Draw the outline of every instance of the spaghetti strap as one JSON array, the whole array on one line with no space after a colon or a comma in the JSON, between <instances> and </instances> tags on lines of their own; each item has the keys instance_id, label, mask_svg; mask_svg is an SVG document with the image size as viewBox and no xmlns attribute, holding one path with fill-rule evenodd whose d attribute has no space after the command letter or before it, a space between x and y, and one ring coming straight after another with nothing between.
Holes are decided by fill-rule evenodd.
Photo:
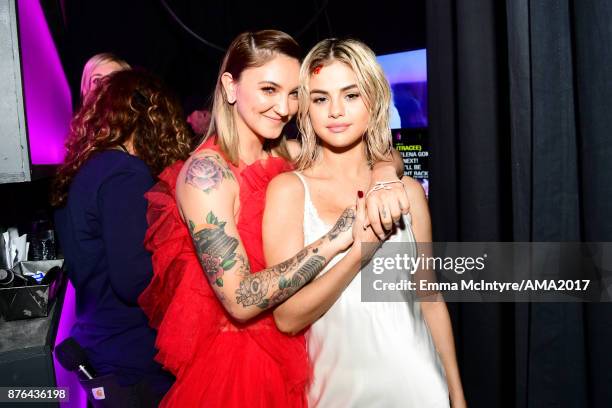
<instances>
[{"instance_id":1,"label":"spaghetti strap","mask_svg":"<svg viewBox=\"0 0 612 408\"><path fill-rule=\"evenodd\" d=\"M306 241L312 242L321 236L320 231L328 231L332 226L325 223L319 216L317 208L315 207L311 197L308 184L304 175L299 172L295 171L293 172L300 180L304 187L304 206L303 227Z\"/></svg>"},{"instance_id":2,"label":"spaghetti strap","mask_svg":"<svg viewBox=\"0 0 612 408\"><path fill-rule=\"evenodd\" d=\"M310 192L309 187L304 175L297 171L292 172L299 178L303 185L304 189L304 226L305 226L311 223L326 225L320 218L317 210L312 201Z\"/></svg>"},{"instance_id":3,"label":"spaghetti strap","mask_svg":"<svg viewBox=\"0 0 612 408\"><path fill-rule=\"evenodd\" d=\"M304 177L300 172L296 171L292 172L299 178L302 183L304 187L305 195L305 203L312 203L310 195L310 193L308 185Z\"/></svg>"}]
</instances>

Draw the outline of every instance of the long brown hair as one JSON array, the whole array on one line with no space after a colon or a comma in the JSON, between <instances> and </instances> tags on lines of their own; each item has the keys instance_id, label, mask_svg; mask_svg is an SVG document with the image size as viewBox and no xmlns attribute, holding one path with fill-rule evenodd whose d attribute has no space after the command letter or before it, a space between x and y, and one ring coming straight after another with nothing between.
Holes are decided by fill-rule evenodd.
<instances>
[{"instance_id":1,"label":"long brown hair","mask_svg":"<svg viewBox=\"0 0 612 408\"><path fill-rule=\"evenodd\" d=\"M228 159L234 164L238 165L238 135L233 115L233 108L228 99L221 81L222 75L226 72L230 73L234 79L238 80L245 69L261 66L279 55L283 55L294 58L300 61L303 53L297 42L288 34L275 30L262 30L255 32L247 32L239 34L230 45L221 64L213 98L212 120L205 139L212 135L216 136L220 148ZM282 136L275 140L266 141L265 150L275 149L278 154L290 161L290 156L286 147L284 138Z\"/></svg>"},{"instance_id":2,"label":"long brown hair","mask_svg":"<svg viewBox=\"0 0 612 408\"><path fill-rule=\"evenodd\" d=\"M85 103L72 120L66 145L67 153L64 163L59 167L53 187L51 201L52 205L59 206L65 204L70 183L80 168L94 153L119 146L132 139L135 154L146 163L154 175L158 175L164 168L178 160L187 158L191 150L191 137L182 115L182 111L176 99L168 93L159 80L150 74L139 70L127 70L115 72L103 79L99 87L86 99Z\"/></svg>"}]
</instances>

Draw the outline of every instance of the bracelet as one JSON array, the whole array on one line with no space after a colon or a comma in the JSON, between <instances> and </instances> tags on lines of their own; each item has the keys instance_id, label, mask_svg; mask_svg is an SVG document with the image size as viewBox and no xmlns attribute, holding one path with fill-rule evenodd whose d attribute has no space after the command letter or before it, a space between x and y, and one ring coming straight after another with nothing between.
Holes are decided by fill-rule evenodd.
<instances>
[{"instance_id":1,"label":"bracelet","mask_svg":"<svg viewBox=\"0 0 612 408\"><path fill-rule=\"evenodd\" d=\"M392 181L376 182L374 186L366 193L365 198L367 201L368 196L372 193L376 191L384 189L387 190L391 190L391 187L389 187L390 184L401 183L403 186L405 191L405 187L403 184L401 180L394 180Z\"/></svg>"}]
</instances>

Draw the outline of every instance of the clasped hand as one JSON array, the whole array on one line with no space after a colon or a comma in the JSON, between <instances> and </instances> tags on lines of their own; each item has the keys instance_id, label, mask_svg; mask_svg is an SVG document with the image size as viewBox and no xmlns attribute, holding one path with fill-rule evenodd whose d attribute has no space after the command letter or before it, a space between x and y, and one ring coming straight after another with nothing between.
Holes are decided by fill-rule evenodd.
<instances>
[{"instance_id":1,"label":"clasped hand","mask_svg":"<svg viewBox=\"0 0 612 408\"><path fill-rule=\"evenodd\" d=\"M358 192L355 206L347 207L339 218L329 234L331 240L338 238L343 248L347 248L352 244L354 248L364 243L376 243L381 244L393 231L393 226L401 219L402 215L409 213L409 204L407 194L403 184L397 180L397 182L377 183L383 187L378 188L372 187L368 193ZM373 252L379 245L368 245L368 253Z\"/></svg>"}]
</instances>

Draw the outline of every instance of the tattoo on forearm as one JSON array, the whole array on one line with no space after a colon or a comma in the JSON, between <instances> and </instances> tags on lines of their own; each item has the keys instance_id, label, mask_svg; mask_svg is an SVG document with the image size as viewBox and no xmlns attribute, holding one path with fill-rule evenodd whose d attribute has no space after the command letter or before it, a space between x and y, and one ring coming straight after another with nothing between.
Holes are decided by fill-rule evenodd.
<instances>
[{"instance_id":1,"label":"tattoo on forearm","mask_svg":"<svg viewBox=\"0 0 612 408\"><path fill-rule=\"evenodd\" d=\"M185 182L207 193L217 188L224 179L234 179L233 174L226 163L217 155L208 155L210 156L197 157L193 158L189 164L185 177Z\"/></svg>"},{"instance_id":2,"label":"tattoo on forearm","mask_svg":"<svg viewBox=\"0 0 612 408\"><path fill-rule=\"evenodd\" d=\"M241 304L245 307L252 305L261 305L264 301L267 294L270 283L273 280L271 272L266 271L261 272L247 277L241 281L239 287L236 291L236 300L238 304Z\"/></svg>"},{"instance_id":3,"label":"tattoo on forearm","mask_svg":"<svg viewBox=\"0 0 612 408\"><path fill-rule=\"evenodd\" d=\"M251 269L249 264L245 257L239 254L236 257L238 268L235 272L236 275L242 277L248 277L251 273Z\"/></svg>"},{"instance_id":4,"label":"tattoo on forearm","mask_svg":"<svg viewBox=\"0 0 612 408\"><path fill-rule=\"evenodd\" d=\"M330 231L328 235L330 241L334 240L342 232L344 232L352 228L353 224L355 220L355 210L351 208L346 208L334 226Z\"/></svg>"},{"instance_id":5,"label":"tattoo on forearm","mask_svg":"<svg viewBox=\"0 0 612 408\"><path fill-rule=\"evenodd\" d=\"M298 270L294 275L291 280L291 287L300 288L313 279L323 268L325 264L325 258L318 256L314 256L307 260Z\"/></svg>"},{"instance_id":6,"label":"tattoo on forearm","mask_svg":"<svg viewBox=\"0 0 612 408\"><path fill-rule=\"evenodd\" d=\"M207 277L211 283L221 287L223 286L223 276L224 272L231 269L236 263L236 255L235 251L238 245L238 240L227 235L224 230L226 222L220 222L212 212L209 212L206 218L207 226L199 231L195 232L195 224L190 220L189 225L193 241L200 259L202 266Z\"/></svg>"},{"instance_id":7,"label":"tattoo on forearm","mask_svg":"<svg viewBox=\"0 0 612 408\"><path fill-rule=\"evenodd\" d=\"M324 257L315 254L315 250L312 250L313 255L306 259L310 250L304 249L292 258L266 270L260 272L242 281L236 292L236 296L237 303L241 304L245 307L255 305L260 308L264 309L281 303L292 295L309 282L324 268L326 261ZM268 298L264 296L268 293L268 288L275 288ZM291 278L287 277L294 271Z\"/></svg>"},{"instance_id":8,"label":"tattoo on forearm","mask_svg":"<svg viewBox=\"0 0 612 408\"><path fill-rule=\"evenodd\" d=\"M279 264L274 266L273 269L279 274L283 274L287 272L291 268L295 265L300 263L308 254L308 249L303 249L299 252L293 257Z\"/></svg>"},{"instance_id":9,"label":"tattoo on forearm","mask_svg":"<svg viewBox=\"0 0 612 408\"><path fill-rule=\"evenodd\" d=\"M236 254L238 239L227 235L224 229L227 222L219 221L212 211L207 214L205 227L198 231L194 221L189 220L189 228L202 266L206 276L218 293L222 302L225 298L218 289L223 287L224 272L236 267L235 274L241 278L239 285L235 292L236 296L236 302L246 307L254 305L262 309L276 305L284 301L309 282L323 269L326 263L326 258L318 254L318 247L305 248L288 260L265 270L252 274L247 259L240 254ZM345 227L338 227L339 231ZM352 224L352 221L344 221Z\"/></svg>"}]
</instances>

